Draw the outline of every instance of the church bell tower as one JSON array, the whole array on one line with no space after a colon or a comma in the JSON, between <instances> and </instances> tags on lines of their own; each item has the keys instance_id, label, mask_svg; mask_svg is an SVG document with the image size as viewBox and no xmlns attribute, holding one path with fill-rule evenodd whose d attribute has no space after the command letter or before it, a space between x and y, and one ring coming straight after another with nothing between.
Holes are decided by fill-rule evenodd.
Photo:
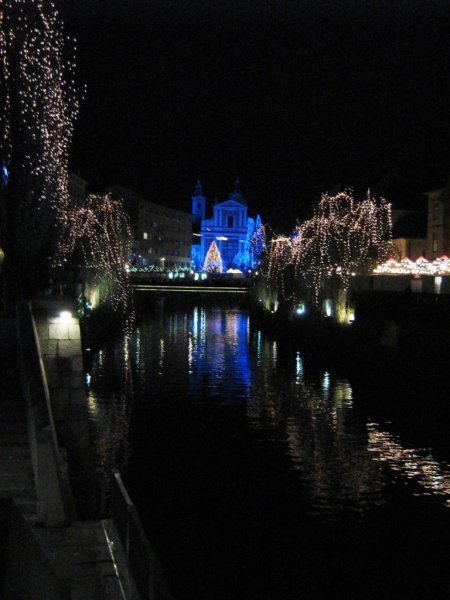
<instances>
[{"instance_id":1,"label":"church bell tower","mask_svg":"<svg viewBox=\"0 0 450 600\"><path fill-rule=\"evenodd\" d=\"M206 199L203 192L202 184L200 180L198 180L192 198L192 208L193 224L200 225L201 221L205 219L206 205Z\"/></svg>"}]
</instances>

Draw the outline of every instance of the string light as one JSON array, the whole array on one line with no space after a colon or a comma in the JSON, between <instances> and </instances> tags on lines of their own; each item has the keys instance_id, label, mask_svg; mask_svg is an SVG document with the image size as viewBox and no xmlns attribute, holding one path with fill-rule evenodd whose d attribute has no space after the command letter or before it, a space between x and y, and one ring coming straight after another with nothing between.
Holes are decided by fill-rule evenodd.
<instances>
[{"instance_id":1,"label":"string light","mask_svg":"<svg viewBox=\"0 0 450 600\"><path fill-rule=\"evenodd\" d=\"M131 293L128 264L127 260L131 253L132 237L129 219L123 209L121 202L115 199L109 194L90 194L81 205L65 212L62 224L62 233L58 250L58 264L62 265L78 252L82 258L82 263L90 274L94 288L101 290L102 296L99 301L107 302L115 312L122 314L127 321L131 325L133 318L133 311L131 303Z\"/></svg>"},{"instance_id":2,"label":"string light","mask_svg":"<svg viewBox=\"0 0 450 600\"><path fill-rule=\"evenodd\" d=\"M74 124L79 108L79 103L74 74L75 59L66 59L67 43L70 39L65 35L54 4L43 0L2 0L0 14L0 57L2 69L3 105L0 117L2 126L4 153L3 160L11 161L14 144L20 147L20 154L16 151L13 156L21 163L10 165L12 169L26 173L31 181L33 190L32 201L36 211L47 209L55 212L57 222L69 204L68 183L68 159Z\"/></svg>"},{"instance_id":3,"label":"string light","mask_svg":"<svg viewBox=\"0 0 450 600\"><path fill-rule=\"evenodd\" d=\"M324 295L329 294L346 302L352 276L356 273L364 273L369 272L392 251L392 228L391 205L383 199L375 200L368 191L366 196L362 201L356 202L351 189L334 195L324 193L314 211L312 218L297 225L290 237L273 236L266 249L261 269L267 289L278 294L280 299L295 301L309 289L312 294L312 301L317 306Z\"/></svg>"},{"instance_id":4,"label":"string light","mask_svg":"<svg viewBox=\"0 0 450 600\"><path fill-rule=\"evenodd\" d=\"M222 273L223 267L221 255L218 247L214 239L209 248L205 258L202 270L206 272Z\"/></svg>"},{"instance_id":5,"label":"string light","mask_svg":"<svg viewBox=\"0 0 450 600\"><path fill-rule=\"evenodd\" d=\"M376 266L373 270L373 274L404 275L450 275L450 259L445 255L430 261L423 257L419 257L415 262L407 257L398 260L391 258L384 262Z\"/></svg>"},{"instance_id":6,"label":"string light","mask_svg":"<svg viewBox=\"0 0 450 600\"><path fill-rule=\"evenodd\" d=\"M2 102L0 118L5 160L15 172L17 181L23 181L29 193L19 200L36 224L36 243L42 243L51 223L56 225L56 241L52 266L65 266L77 250L82 257L82 264L91 275L94 285L101 290L103 298L113 309L128 315L128 321L132 319L128 273L125 268L127 258L131 252L131 233L129 223L120 204L108 195L91 195L79 206L71 202L68 185L69 177L68 160L74 125L79 109L79 94L75 84L75 42L66 36L55 5L50 0L0 0L0 54ZM17 244L30 245L30 239L18 239Z\"/></svg>"}]
</instances>

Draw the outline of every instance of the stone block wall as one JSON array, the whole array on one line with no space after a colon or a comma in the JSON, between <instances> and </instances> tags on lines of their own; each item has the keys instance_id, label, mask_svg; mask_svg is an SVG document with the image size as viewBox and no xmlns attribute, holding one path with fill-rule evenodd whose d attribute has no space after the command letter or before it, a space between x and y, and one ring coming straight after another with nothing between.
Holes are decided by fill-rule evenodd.
<instances>
[{"instance_id":1,"label":"stone block wall","mask_svg":"<svg viewBox=\"0 0 450 600\"><path fill-rule=\"evenodd\" d=\"M78 318L72 314L68 316L69 311L65 310L62 317L61 311L49 308L45 310L39 309L35 311L35 318L41 353L45 368L55 422L58 430L63 422L65 426L69 423L79 431L83 436L87 436L86 442L89 446L89 433L88 429L83 433L88 417L87 411L80 329Z\"/></svg>"},{"instance_id":2,"label":"stone block wall","mask_svg":"<svg viewBox=\"0 0 450 600\"><path fill-rule=\"evenodd\" d=\"M91 429L89 419L83 362L81 334L79 321L74 307L61 298L40 300L33 303L33 311L40 348L40 352L44 367L56 430L60 441L66 450L68 459L71 484L79 515L91 518L97 507L98 478L96 473Z\"/></svg>"}]
</instances>

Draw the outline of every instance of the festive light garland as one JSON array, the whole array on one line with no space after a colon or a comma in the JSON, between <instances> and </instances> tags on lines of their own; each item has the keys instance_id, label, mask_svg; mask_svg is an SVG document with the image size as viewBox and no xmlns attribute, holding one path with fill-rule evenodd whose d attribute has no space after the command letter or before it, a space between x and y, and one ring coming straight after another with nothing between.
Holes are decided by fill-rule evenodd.
<instances>
[{"instance_id":1,"label":"festive light garland","mask_svg":"<svg viewBox=\"0 0 450 600\"><path fill-rule=\"evenodd\" d=\"M450 260L448 256L444 255L429 262L425 257L420 257L415 261L405 257L398 261L392 257L385 262L376 266L373 270L373 274L404 275L450 275Z\"/></svg>"}]
</instances>

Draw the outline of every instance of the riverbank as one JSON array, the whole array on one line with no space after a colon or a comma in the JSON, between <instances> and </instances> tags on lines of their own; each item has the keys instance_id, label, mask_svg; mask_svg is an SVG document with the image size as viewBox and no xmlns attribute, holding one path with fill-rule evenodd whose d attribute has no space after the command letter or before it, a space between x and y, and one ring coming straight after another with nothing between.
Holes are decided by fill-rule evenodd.
<instances>
[{"instance_id":1,"label":"riverbank","mask_svg":"<svg viewBox=\"0 0 450 600\"><path fill-rule=\"evenodd\" d=\"M418 383L439 387L450 383L450 373L447 367L450 360L450 299L446 296L390 292L370 292L355 295L355 319L353 323L342 325L329 318L316 318L264 311L257 305L251 308L252 323L270 334L321 356L321 360L338 368L342 368L351 373L362 373L366 376L374 376L381 371L395 378L407 378Z\"/></svg>"}]
</instances>

